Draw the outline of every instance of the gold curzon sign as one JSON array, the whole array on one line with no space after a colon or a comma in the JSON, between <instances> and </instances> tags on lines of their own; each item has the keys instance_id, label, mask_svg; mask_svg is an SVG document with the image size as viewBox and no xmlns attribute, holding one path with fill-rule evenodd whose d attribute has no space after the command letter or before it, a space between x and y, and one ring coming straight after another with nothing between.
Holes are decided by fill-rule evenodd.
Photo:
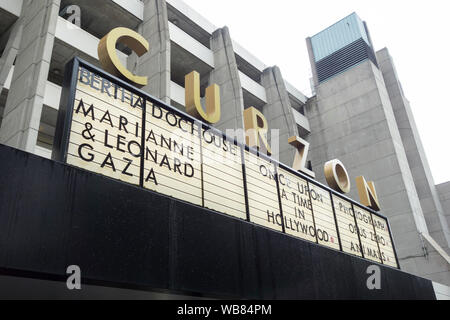
<instances>
[{"instance_id":1,"label":"gold curzon sign","mask_svg":"<svg viewBox=\"0 0 450 320\"><path fill-rule=\"evenodd\" d=\"M106 35L99 43L98 52L100 61L104 69L114 75L118 76L136 86L142 87L147 85L147 77L133 75L119 60L116 50L116 43L121 42L129 47L140 57L149 50L149 44L141 35L127 28L115 28ZM185 107L188 114L198 119L211 124L219 123L221 116L220 93L219 85L213 84L207 88L205 97L206 111L202 107L200 99L200 76L198 72L194 71L185 76ZM270 145L267 141L268 125L267 121L263 114L253 107L244 110L243 116L246 133L246 144L263 152L270 156L272 153ZM344 166L339 160L335 159L326 163L324 169L326 180L329 186L340 193L349 193L351 185L347 172ZM292 168L309 176L315 178L315 173L305 167L309 149L309 142L295 136L288 139L288 143L297 149ZM367 183L363 177L358 177L356 181L359 196L362 203L376 211L381 210L375 190L374 182Z\"/></svg>"},{"instance_id":2,"label":"gold curzon sign","mask_svg":"<svg viewBox=\"0 0 450 320\"><path fill-rule=\"evenodd\" d=\"M58 159L80 168L201 207L242 220L304 240L394 267L398 267L392 239L387 219L320 184L307 176L277 162L256 150L227 137L221 132L157 100L137 89L80 60L75 59L72 68L71 86L64 88L56 137L62 137L62 141L56 141L54 154L61 155ZM260 123L257 127L265 127Z\"/></svg>"}]
</instances>

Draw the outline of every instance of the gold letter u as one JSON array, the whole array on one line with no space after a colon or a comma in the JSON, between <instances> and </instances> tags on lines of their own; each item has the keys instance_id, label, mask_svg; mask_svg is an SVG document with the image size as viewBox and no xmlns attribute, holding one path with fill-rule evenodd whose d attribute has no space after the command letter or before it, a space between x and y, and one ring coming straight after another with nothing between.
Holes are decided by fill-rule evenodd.
<instances>
[{"instance_id":1,"label":"gold letter u","mask_svg":"<svg viewBox=\"0 0 450 320\"><path fill-rule=\"evenodd\" d=\"M220 121L221 116L220 93L220 89L218 85L214 84L210 86L206 89L205 99L206 113L202 106L200 99L200 76L198 72L194 71L185 76L185 106L188 114L200 120L204 120L210 124L214 124Z\"/></svg>"}]
</instances>

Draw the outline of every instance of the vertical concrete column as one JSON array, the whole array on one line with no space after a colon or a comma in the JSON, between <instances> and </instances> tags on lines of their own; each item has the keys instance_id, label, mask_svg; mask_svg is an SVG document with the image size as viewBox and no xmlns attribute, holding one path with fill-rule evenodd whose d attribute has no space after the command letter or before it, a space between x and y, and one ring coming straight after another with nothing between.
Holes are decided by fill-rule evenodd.
<instances>
[{"instance_id":1,"label":"vertical concrete column","mask_svg":"<svg viewBox=\"0 0 450 320\"><path fill-rule=\"evenodd\" d=\"M210 74L209 84L215 83L220 86L221 106L222 109L220 122L213 126L225 132L228 129L244 129L243 115L244 107L243 96L239 73L232 42L228 28L224 27L215 31L212 36L210 42L214 57L215 69Z\"/></svg>"},{"instance_id":2,"label":"vertical concrete column","mask_svg":"<svg viewBox=\"0 0 450 320\"><path fill-rule=\"evenodd\" d=\"M273 156L286 165L291 166L295 155L295 149L288 144L288 139L293 136L298 136L299 134L293 111L285 84L279 68L275 66L276 67L270 67L263 71L261 82L262 86L266 89L267 102L262 111L268 122L270 131L269 138L269 142L272 148ZM279 135L277 136L271 133L274 130L279 130ZM278 150L279 156L277 156L277 151Z\"/></svg>"},{"instance_id":3,"label":"vertical concrete column","mask_svg":"<svg viewBox=\"0 0 450 320\"><path fill-rule=\"evenodd\" d=\"M143 90L161 100L170 104L170 96L171 72L170 70L171 48L168 17L167 10L167 4L165 0L144 0L144 19L138 30L150 44L150 49L148 53L139 58L133 53L128 60L128 66L138 74L148 76L148 84Z\"/></svg>"},{"instance_id":4,"label":"vertical concrete column","mask_svg":"<svg viewBox=\"0 0 450 320\"><path fill-rule=\"evenodd\" d=\"M318 80L317 69L316 71L316 66L313 49L312 46L311 38L309 36L307 39L306 37L307 48L309 56L312 74L313 76L313 84L315 88L319 83Z\"/></svg>"},{"instance_id":5,"label":"vertical concrete column","mask_svg":"<svg viewBox=\"0 0 450 320\"><path fill-rule=\"evenodd\" d=\"M440 199L440 201L442 205L443 211L447 221L448 225L450 225L450 182L447 182L436 186Z\"/></svg>"},{"instance_id":6,"label":"vertical concrete column","mask_svg":"<svg viewBox=\"0 0 450 320\"><path fill-rule=\"evenodd\" d=\"M57 19L61 0L44 0L38 1L26 0L23 5L21 16L17 22L23 26L23 36L20 42L20 48L17 56L16 65L6 104L2 126L0 130L0 143L21 149L28 152L34 152L37 139L45 91L45 86L48 76L54 41Z\"/></svg>"},{"instance_id":7,"label":"vertical concrete column","mask_svg":"<svg viewBox=\"0 0 450 320\"><path fill-rule=\"evenodd\" d=\"M424 149L419 135L413 114L408 101L405 97L393 62L388 50L386 48L377 52L377 56L383 76L385 81L388 94L391 101L396 121L398 125L401 137L409 164L413 174L414 181L430 234L448 254L449 253L450 241L450 231L439 198Z\"/></svg>"},{"instance_id":8,"label":"vertical concrete column","mask_svg":"<svg viewBox=\"0 0 450 320\"><path fill-rule=\"evenodd\" d=\"M20 43L22 38L23 25L17 21L12 28L12 29L2 56L0 60L0 94L1 94L7 78L16 58L20 47Z\"/></svg>"}]
</instances>

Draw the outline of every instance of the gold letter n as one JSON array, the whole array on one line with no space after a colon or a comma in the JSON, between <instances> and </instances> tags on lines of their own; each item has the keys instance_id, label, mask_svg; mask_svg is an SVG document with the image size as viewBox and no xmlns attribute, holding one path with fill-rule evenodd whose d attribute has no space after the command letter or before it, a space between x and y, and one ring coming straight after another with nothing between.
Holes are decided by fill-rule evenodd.
<instances>
[{"instance_id":1,"label":"gold letter n","mask_svg":"<svg viewBox=\"0 0 450 320\"><path fill-rule=\"evenodd\" d=\"M365 178L361 176L360 176L356 178L356 180L357 188L360 199L360 201L363 205L368 207L376 211L380 211L380 206L375 188L375 186L373 182L366 182Z\"/></svg>"}]
</instances>

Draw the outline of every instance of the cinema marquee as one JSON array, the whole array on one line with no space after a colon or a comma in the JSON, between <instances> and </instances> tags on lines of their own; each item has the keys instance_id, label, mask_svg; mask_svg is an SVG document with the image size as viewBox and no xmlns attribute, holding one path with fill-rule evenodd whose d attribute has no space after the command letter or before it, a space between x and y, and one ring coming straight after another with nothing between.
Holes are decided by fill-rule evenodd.
<instances>
[{"instance_id":1,"label":"cinema marquee","mask_svg":"<svg viewBox=\"0 0 450 320\"><path fill-rule=\"evenodd\" d=\"M315 181L306 175L284 165L252 148L228 137L216 129L174 108L120 79L78 58L74 58L67 66L61 103L56 132L53 156L56 160L154 192L210 210L211 214L223 214L279 232L395 268L399 266L389 224L384 216Z\"/></svg>"}]
</instances>

